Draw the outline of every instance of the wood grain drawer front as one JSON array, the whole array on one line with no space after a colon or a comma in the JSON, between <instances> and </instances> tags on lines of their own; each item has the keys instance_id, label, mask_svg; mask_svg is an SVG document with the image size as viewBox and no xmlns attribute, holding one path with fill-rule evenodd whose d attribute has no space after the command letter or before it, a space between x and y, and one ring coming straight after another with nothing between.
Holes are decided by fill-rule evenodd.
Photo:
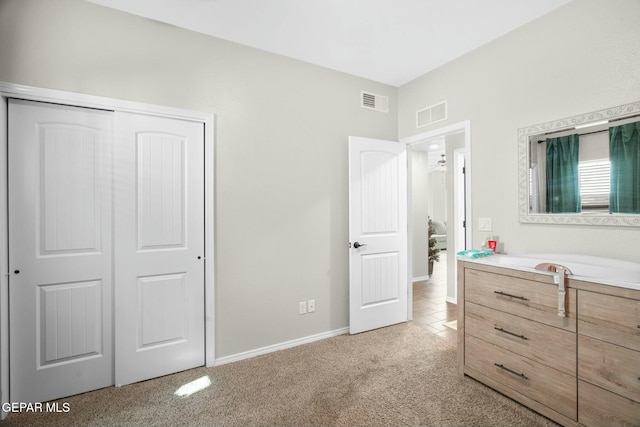
<instances>
[{"instance_id":1,"label":"wood grain drawer front","mask_svg":"<svg viewBox=\"0 0 640 427\"><path fill-rule=\"evenodd\" d=\"M573 420L577 420L577 394L576 377L572 376L526 358L466 334L465 343L465 365L518 392L544 405Z\"/></svg>"},{"instance_id":2,"label":"wood grain drawer front","mask_svg":"<svg viewBox=\"0 0 640 427\"><path fill-rule=\"evenodd\" d=\"M615 427L640 426L640 403L638 403L615 394L583 381L579 381L578 385L579 407L579 423L588 427L597 427L608 426Z\"/></svg>"},{"instance_id":3,"label":"wood grain drawer front","mask_svg":"<svg viewBox=\"0 0 640 427\"><path fill-rule=\"evenodd\" d=\"M577 343L575 333L536 322L503 312L495 310L473 303L468 302L465 306L465 329L466 333L516 353L574 376L576 375L576 347Z\"/></svg>"},{"instance_id":4,"label":"wood grain drawer front","mask_svg":"<svg viewBox=\"0 0 640 427\"><path fill-rule=\"evenodd\" d=\"M580 334L586 335L635 350L640 352L640 300L614 296L585 291L579 291L578 312L578 318Z\"/></svg>"},{"instance_id":5,"label":"wood grain drawer front","mask_svg":"<svg viewBox=\"0 0 640 427\"><path fill-rule=\"evenodd\" d=\"M582 379L630 399L640 402L640 352L635 351L602 341L580 335L578 339L578 376Z\"/></svg>"},{"instance_id":6,"label":"wood grain drawer front","mask_svg":"<svg viewBox=\"0 0 640 427\"><path fill-rule=\"evenodd\" d=\"M576 310L576 289L567 289L565 309L567 317L558 317L558 286L492 273L470 269L465 269L465 301L472 302L543 323L575 332L576 328L575 316Z\"/></svg>"}]
</instances>

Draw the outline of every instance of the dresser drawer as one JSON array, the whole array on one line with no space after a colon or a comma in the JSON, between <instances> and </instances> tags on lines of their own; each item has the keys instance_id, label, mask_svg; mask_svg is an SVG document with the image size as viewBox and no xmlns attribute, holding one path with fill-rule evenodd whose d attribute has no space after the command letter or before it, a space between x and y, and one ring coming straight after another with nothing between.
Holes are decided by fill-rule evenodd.
<instances>
[{"instance_id":1,"label":"dresser drawer","mask_svg":"<svg viewBox=\"0 0 640 427\"><path fill-rule=\"evenodd\" d=\"M465 306L465 329L466 333L538 362L555 368L573 376L576 376L576 337L574 333L485 307L468 301Z\"/></svg>"},{"instance_id":2,"label":"dresser drawer","mask_svg":"<svg viewBox=\"0 0 640 427\"><path fill-rule=\"evenodd\" d=\"M565 309L567 317L558 317L558 286L484 271L466 268L464 272L465 294L464 293L465 302L472 302L522 317L575 332L576 328L575 316L576 310L576 290L567 288L565 302Z\"/></svg>"},{"instance_id":3,"label":"dresser drawer","mask_svg":"<svg viewBox=\"0 0 640 427\"><path fill-rule=\"evenodd\" d=\"M579 351L578 356L578 376L584 380L625 397L640 402L640 352L635 351L602 341L579 335L578 340Z\"/></svg>"},{"instance_id":4,"label":"dresser drawer","mask_svg":"<svg viewBox=\"0 0 640 427\"><path fill-rule=\"evenodd\" d=\"M578 320L580 334L585 335L635 350L640 352L640 300L602 294L580 290L578 304L579 315Z\"/></svg>"},{"instance_id":5,"label":"dresser drawer","mask_svg":"<svg viewBox=\"0 0 640 427\"><path fill-rule=\"evenodd\" d=\"M523 357L516 354L467 334L465 338L465 365L474 370L540 403L573 420L577 420L577 392L576 377L570 375Z\"/></svg>"},{"instance_id":6,"label":"dresser drawer","mask_svg":"<svg viewBox=\"0 0 640 427\"><path fill-rule=\"evenodd\" d=\"M640 403L635 402L620 396L583 381L578 381L578 391L580 412L578 421L583 425L590 427L603 427L601 426L613 427L640 426Z\"/></svg>"}]
</instances>

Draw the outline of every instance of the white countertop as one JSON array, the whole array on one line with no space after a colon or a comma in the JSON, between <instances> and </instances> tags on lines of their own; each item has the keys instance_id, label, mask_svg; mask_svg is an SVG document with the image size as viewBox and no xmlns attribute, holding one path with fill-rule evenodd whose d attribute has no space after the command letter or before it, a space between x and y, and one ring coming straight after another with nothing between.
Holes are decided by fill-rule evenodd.
<instances>
[{"instance_id":1,"label":"white countertop","mask_svg":"<svg viewBox=\"0 0 640 427\"><path fill-rule=\"evenodd\" d=\"M640 290L640 263L586 255L568 254L526 254L516 255L497 254L475 258L458 255L457 259L469 262L530 272L552 275L555 273L543 270L535 269L535 266L541 263L554 263L568 268L572 273L567 276L572 279L631 289Z\"/></svg>"}]
</instances>

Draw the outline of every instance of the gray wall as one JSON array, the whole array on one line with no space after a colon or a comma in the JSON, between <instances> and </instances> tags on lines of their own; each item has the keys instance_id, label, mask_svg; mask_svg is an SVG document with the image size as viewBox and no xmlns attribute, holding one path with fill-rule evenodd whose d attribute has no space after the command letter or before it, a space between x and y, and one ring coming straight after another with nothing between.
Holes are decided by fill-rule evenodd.
<instances>
[{"instance_id":1,"label":"gray wall","mask_svg":"<svg viewBox=\"0 0 640 427\"><path fill-rule=\"evenodd\" d=\"M492 217L493 234L499 235L507 253L538 252L573 252L640 261L640 254L637 249L640 229L619 229L600 227L539 225L520 224L518 220L517 147L517 128L640 100L640 27L637 22L640 15L640 0L576 0L529 24L514 31L399 88L399 136L403 138L431 130L427 128L415 129L415 111L446 99L448 103L449 119L435 126L444 126L471 119L472 177L473 247L479 247L487 233L477 231L477 217Z\"/></svg>"},{"instance_id":2,"label":"gray wall","mask_svg":"<svg viewBox=\"0 0 640 427\"><path fill-rule=\"evenodd\" d=\"M216 357L221 357L348 326L348 232L347 137L353 135L385 139L397 139L397 89L392 87L144 19L78 0L0 0L0 81L57 89L202 111L216 115L216 208ZM386 114L360 108L360 89L390 96L390 112ZM317 312L298 316L298 301L316 299Z\"/></svg>"}]
</instances>

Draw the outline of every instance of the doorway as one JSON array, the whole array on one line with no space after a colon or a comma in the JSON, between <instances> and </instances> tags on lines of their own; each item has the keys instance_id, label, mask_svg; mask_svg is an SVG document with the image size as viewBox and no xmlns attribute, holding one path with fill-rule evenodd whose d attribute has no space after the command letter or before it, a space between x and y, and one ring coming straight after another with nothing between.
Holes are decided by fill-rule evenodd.
<instances>
[{"instance_id":1,"label":"doorway","mask_svg":"<svg viewBox=\"0 0 640 427\"><path fill-rule=\"evenodd\" d=\"M428 188L415 180L422 180L427 174L414 173L414 165L410 162L409 184L410 210L409 241L409 267L411 282L419 283L427 281L438 282L439 292L430 292L429 298L442 298L438 303L441 309L438 316L443 316L446 311L454 307L457 301L456 276L456 252L465 249L472 236L470 183L471 169L470 121L465 121L403 140L410 148L410 157L415 153L427 160L430 147L434 153L431 169L435 169L437 179L443 180L445 189L443 200L431 197L430 203L445 203L443 209L435 209L417 198L426 196L416 194L419 187ZM445 218L446 234L446 250L440 252L441 262L435 263L433 276L430 280L423 272L427 272L427 247L426 224L429 217L435 214ZM414 286L409 286L410 303L425 304L415 301L413 293ZM437 166L437 160L445 160L445 167ZM413 309L409 306L410 319L413 319ZM432 316L429 320L440 321Z\"/></svg>"},{"instance_id":2,"label":"doorway","mask_svg":"<svg viewBox=\"0 0 640 427\"><path fill-rule=\"evenodd\" d=\"M201 232L203 243L199 252L195 257L202 268L202 286L198 300L203 309L204 315L200 317L202 341L201 347L198 351L201 355L200 364L204 363L208 366L214 366L213 287L213 197L213 116L187 111L86 95L73 94L59 91L0 83L0 143L7 147L8 114L8 99L15 98L41 103L50 102L87 108L91 111L113 113L120 118L134 114L142 115L146 118L156 117L164 121L190 122L200 128L194 132L202 140L197 162L203 169L199 178L201 185L196 191L202 199L199 216L201 224L209 224ZM3 275L0 281L0 348L0 383L3 403L16 399L10 395L9 376L9 353L11 352L9 326L9 305L8 301L10 277ZM55 292L60 291L59 295L73 294L70 300L79 300L80 294L94 296L83 301L97 301L99 307L103 307L95 291L101 287L100 281L59 279L47 289L41 289L40 295L43 303L48 303L47 299L50 295L52 304ZM6 150L0 150L0 229L9 230L9 213L10 203L7 191L7 177L8 159ZM184 281L180 275L172 274L140 273L144 283L137 283L138 288L151 289L150 282L162 283L163 292L178 289ZM75 358L91 360L96 358L94 353L107 351L112 352L112 348L94 348L87 352L76 344L73 348L75 353L53 355L59 359L42 359L44 365L59 366L67 364ZM10 269L7 232L1 232L0 237L0 268L18 275L19 268ZM159 329L150 329L147 338L155 334L155 338L160 337L160 341L170 341L179 335L173 321L171 327L159 332L166 333L164 336L158 335ZM56 254L67 256L77 252L78 247L71 248L64 242L59 246L51 246L46 248L70 253ZM180 242L160 242L164 253ZM164 143L166 149L179 148L180 142L174 140ZM146 241L148 247L142 250L153 251L157 234L153 238ZM90 247L83 241L73 240L75 246ZM160 134L147 134L148 139L146 143L148 147L151 140ZM147 294L153 299L162 299L160 295ZM78 185L79 191L86 191L87 186ZM147 212L153 216L158 212L153 208ZM105 298L113 298L113 293L105 292ZM156 324L151 318L146 320L147 325ZM138 147L144 148L145 142L139 142ZM41 305L36 313L43 313ZM108 331L100 331L104 335L109 335ZM115 217L123 212L114 212ZM147 365L142 360L137 364ZM40 240L44 234L38 232ZM109 374L112 384L114 376ZM43 341L39 340L37 345L42 345ZM138 213L143 212L138 205ZM74 143L77 147L83 143ZM60 168L64 173L64 165ZM90 223L87 216L85 222ZM203 262L209 257L209 262ZM110 263L105 260L104 265ZM74 234L73 239L78 239Z\"/></svg>"}]
</instances>

